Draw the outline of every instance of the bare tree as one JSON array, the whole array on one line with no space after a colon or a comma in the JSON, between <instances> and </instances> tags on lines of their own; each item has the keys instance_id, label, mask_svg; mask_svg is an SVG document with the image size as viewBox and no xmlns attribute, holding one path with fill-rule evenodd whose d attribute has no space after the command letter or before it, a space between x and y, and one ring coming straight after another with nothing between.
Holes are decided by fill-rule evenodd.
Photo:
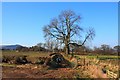
<instances>
[{"instance_id":1,"label":"bare tree","mask_svg":"<svg viewBox=\"0 0 120 80\"><path fill-rule=\"evenodd\" d=\"M43 43L39 43L35 46L42 47Z\"/></svg>"},{"instance_id":2,"label":"bare tree","mask_svg":"<svg viewBox=\"0 0 120 80\"><path fill-rule=\"evenodd\" d=\"M95 36L95 32L94 28L89 28L87 32L85 33L87 33L84 40L80 46L83 46L87 40L93 40L93 39Z\"/></svg>"},{"instance_id":3,"label":"bare tree","mask_svg":"<svg viewBox=\"0 0 120 80\"><path fill-rule=\"evenodd\" d=\"M80 31L84 31L83 30L79 25L80 19L81 19L79 15L76 15L73 11L69 10L64 10L66 11L62 11L60 15L59 14L58 18L55 18L51 20L50 24L43 27L43 30L45 34L45 37L49 37L54 38L58 40L62 41L65 46L66 54L69 54L69 43L70 43L73 36L78 35L76 36L80 35ZM84 44L89 37L93 38L92 37L91 33L92 35L92 30L90 30L87 37L86 38L82 45L84 45Z\"/></svg>"},{"instance_id":4,"label":"bare tree","mask_svg":"<svg viewBox=\"0 0 120 80\"><path fill-rule=\"evenodd\" d=\"M48 38L47 40L46 38L46 47L49 51L53 51L53 49L54 43L52 39Z\"/></svg>"}]
</instances>

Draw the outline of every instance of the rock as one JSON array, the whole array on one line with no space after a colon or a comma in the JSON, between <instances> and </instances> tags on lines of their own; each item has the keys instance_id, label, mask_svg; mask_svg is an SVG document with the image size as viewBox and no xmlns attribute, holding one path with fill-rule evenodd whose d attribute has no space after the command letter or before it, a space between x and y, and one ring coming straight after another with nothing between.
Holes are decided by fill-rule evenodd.
<instances>
[{"instance_id":1,"label":"rock","mask_svg":"<svg viewBox=\"0 0 120 80\"><path fill-rule=\"evenodd\" d=\"M30 62L28 61L27 61L26 57L28 56L18 56L16 59L16 64L25 64Z\"/></svg>"},{"instance_id":2,"label":"rock","mask_svg":"<svg viewBox=\"0 0 120 80\"><path fill-rule=\"evenodd\" d=\"M49 65L50 65L51 58L47 58L44 63L44 66Z\"/></svg>"},{"instance_id":3,"label":"rock","mask_svg":"<svg viewBox=\"0 0 120 80\"><path fill-rule=\"evenodd\" d=\"M68 66L69 63L68 62L63 56L62 54L58 53L53 53L48 56L50 56L48 60L46 60L45 64L46 64L54 68L57 68L64 67Z\"/></svg>"},{"instance_id":4,"label":"rock","mask_svg":"<svg viewBox=\"0 0 120 80\"><path fill-rule=\"evenodd\" d=\"M102 71L105 75L106 73L106 69L102 69Z\"/></svg>"},{"instance_id":5,"label":"rock","mask_svg":"<svg viewBox=\"0 0 120 80\"><path fill-rule=\"evenodd\" d=\"M74 70L78 65L78 62L76 58L72 58L71 61L71 66Z\"/></svg>"}]
</instances>

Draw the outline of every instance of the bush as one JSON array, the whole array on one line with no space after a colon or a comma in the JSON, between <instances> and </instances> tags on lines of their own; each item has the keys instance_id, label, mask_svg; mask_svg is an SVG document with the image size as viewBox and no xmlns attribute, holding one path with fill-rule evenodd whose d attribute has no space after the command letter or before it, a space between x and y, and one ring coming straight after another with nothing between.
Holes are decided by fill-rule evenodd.
<instances>
[{"instance_id":1,"label":"bush","mask_svg":"<svg viewBox=\"0 0 120 80\"><path fill-rule=\"evenodd\" d=\"M12 59L13 61L15 56L3 56L2 58L2 62L7 63L9 63Z\"/></svg>"}]
</instances>

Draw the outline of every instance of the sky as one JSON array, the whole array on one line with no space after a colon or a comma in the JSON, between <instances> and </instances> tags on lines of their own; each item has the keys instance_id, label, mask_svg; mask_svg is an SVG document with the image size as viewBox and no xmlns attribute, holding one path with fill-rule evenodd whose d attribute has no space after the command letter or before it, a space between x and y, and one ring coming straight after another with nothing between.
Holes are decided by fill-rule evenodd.
<instances>
[{"instance_id":1,"label":"sky","mask_svg":"<svg viewBox=\"0 0 120 80\"><path fill-rule=\"evenodd\" d=\"M107 44L111 46L112 47L118 44L118 3L116 2L3 2L2 5L2 43L0 43L1 44L5 45L12 44L18 44L26 46L33 46L41 42L45 42L44 34L42 28L43 30L44 25L45 25L49 24L50 20L59 15L62 10L67 10L69 9L74 11L74 12L82 17L80 22L80 26L85 30L90 27L93 27L95 30L96 35L93 41L90 42L90 47L96 46L100 46L102 44ZM84 38L83 36L82 38Z\"/></svg>"},{"instance_id":2,"label":"sky","mask_svg":"<svg viewBox=\"0 0 120 80\"><path fill-rule=\"evenodd\" d=\"M119 2L119 0L1 0L4 2Z\"/></svg>"}]
</instances>

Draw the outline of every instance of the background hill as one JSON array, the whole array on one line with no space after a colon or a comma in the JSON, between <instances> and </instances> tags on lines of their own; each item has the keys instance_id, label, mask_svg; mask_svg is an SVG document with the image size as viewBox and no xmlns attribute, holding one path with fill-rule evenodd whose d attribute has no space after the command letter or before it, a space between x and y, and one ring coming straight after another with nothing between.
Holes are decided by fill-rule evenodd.
<instances>
[{"instance_id":1,"label":"background hill","mask_svg":"<svg viewBox=\"0 0 120 80\"><path fill-rule=\"evenodd\" d=\"M1 44L0 49L5 49L14 50L18 47L21 47L21 45L2 45Z\"/></svg>"}]
</instances>

